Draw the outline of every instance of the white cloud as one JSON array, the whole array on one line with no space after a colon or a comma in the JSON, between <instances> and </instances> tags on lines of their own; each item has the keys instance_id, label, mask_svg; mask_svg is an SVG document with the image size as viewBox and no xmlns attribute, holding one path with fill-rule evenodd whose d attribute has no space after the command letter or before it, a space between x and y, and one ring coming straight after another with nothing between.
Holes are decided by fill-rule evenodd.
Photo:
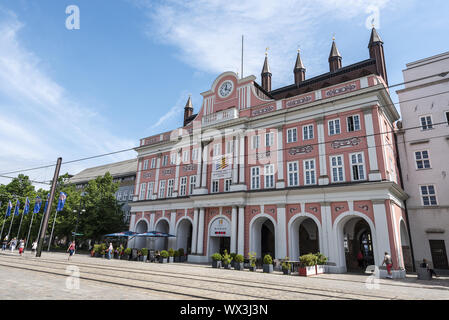
<instances>
[{"instance_id":1,"label":"white cloud","mask_svg":"<svg viewBox=\"0 0 449 320\"><path fill-rule=\"evenodd\" d=\"M139 8L145 9L151 23L146 31L148 36L180 48L179 59L201 71L218 74L227 71L236 71L240 69L241 49L241 34L245 35L244 75L255 74L258 78L261 71L265 47L269 47L270 68L273 74L273 86L290 84L293 78L292 71L298 45L303 49L303 55L307 60L306 69L323 72L323 59L327 59L328 52L322 52L317 50L325 39L328 44L331 38L324 39L323 34L317 34L317 27L325 21L334 21L360 17L360 27L364 27L366 18L370 15L365 10L370 6L375 6L381 9L395 0L285 0L281 1L263 0L230 0L226 1L216 0L200 0L194 1L172 0L156 3L146 0L133 0Z\"/></svg>"},{"instance_id":2,"label":"white cloud","mask_svg":"<svg viewBox=\"0 0 449 320\"><path fill-rule=\"evenodd\" d=\"M128 148L135 146L137 142L124 139L106 129L107 119L98 114L92 109L81 104L60 84L56 82L48 75L39 58L24 46L20 40L20 30L25 27L12 12L8 12L0 8L1 20L0 31L0 173L22 168L32 167L55 162L57 157L62 156L65 161ZM105 158L100 158L92 162L83 162L63 167L62 172L75 173L87 166L127 159L135 156L134 151ZM48 180L52 178L52 174L47 172L45 178L42 172L29 172L31 178L40 176L44 179ZM1 179L2 183L8 182Z\"/></svg>"}]
</instances>

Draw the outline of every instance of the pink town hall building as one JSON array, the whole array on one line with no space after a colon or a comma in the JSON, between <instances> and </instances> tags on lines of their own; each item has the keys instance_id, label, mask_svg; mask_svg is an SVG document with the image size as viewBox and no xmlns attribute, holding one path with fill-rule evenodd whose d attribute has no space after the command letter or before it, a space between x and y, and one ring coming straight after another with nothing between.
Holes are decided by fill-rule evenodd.
<instances>
[{"instance_id":1,"label":"pink town hall building","mask_svg":"<svg viewBox=\"0 0 449 320\"><path fill-rule=\"evenodd\" d=\"M138 148L138 164L134 199L131 210L130 230L141 232L156 230L170 233L177 237L162 239L136 238L130 241L130 247L155 249L182 248L188 253L188 262L209 262L211 254L225 250L246 256L254 251L259 259L268 253L274 258L297 260L301 254L321 252L329 258L328 271L338 273L360 270L356 257L361 252L367 265L381 265L386 251L392 256L394 277L404 277L408 251L402 248L409 240L404 202L407 197L400 185L393 123L400 118L389 95L382 39L373 28L369 45L369 59L343 67L341 56L334 41L329 58L329 72L307 80L299 51L294 65L292 85L272 90L270 69L266 55L261 75L262 85L257 84L255 75L239 78L234 72L225 72L218 76L208 91L202 93L203 103L197 114L193 114L191 99L186 103L183 127L142 139Z\"/></svg>"}]
</instances>

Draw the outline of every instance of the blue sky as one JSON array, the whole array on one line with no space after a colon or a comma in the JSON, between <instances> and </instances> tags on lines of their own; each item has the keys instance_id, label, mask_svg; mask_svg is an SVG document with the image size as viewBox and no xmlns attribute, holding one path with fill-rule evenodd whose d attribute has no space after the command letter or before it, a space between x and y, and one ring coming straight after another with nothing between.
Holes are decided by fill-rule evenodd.
<instances>
[{"instance_id":1,"label":"blue sky","mask_svg":"<svg viewBox=\"0 0 449 320\"><path fill-rule=\"evenodd\" d=\"M52 163L61 155L65 161L136 146L140 138L179 127L182 123L183 107L191 92L196 113L203 102L200 93L209 90L214 79L224 71L240 72L240 35L245 34L245 55L244 76L254 74L259 81L265 50L269 46L269 61L273 77L273 89L293 83L293 67L299 45L308 78L328 71L328 57L333 33L345 66L370 57L367 47L370 33L365 24L376 7L380 13L375 23L384 42L390 84L402 82L402 72L406 63L440 53L449 51L447 16L449 1L383 0L340 0L230 1L73 0L3 0L0 4L0 173ZM121 154L63 166L62 172L76 173L87 167L132 158L135 152ZM68 30L65 26L67 5L77 5L80 10L80 30ZM53 168L29 172L31 178L37 180L51 180ZM398 99L393 92L393 102Z\"/></svg>"}]
</instances>

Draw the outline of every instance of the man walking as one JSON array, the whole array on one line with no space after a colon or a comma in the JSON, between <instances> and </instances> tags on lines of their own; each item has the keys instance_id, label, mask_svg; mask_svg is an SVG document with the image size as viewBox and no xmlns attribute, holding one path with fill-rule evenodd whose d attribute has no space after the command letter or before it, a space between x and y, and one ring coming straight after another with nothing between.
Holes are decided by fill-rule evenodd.
<instances>
[{"instance_id":1,"label":"man walking","mask_svg":"<svg viewBox=\"0 0 449 320\"><path fill-rule=\"evenodd\" d=\"M382 265L385 264L388 272L387 278L392 279L392 274L391 270L392 266L392 261L391 256L387 253L389 252L385 252L384 259L382 263Z\"/></svg>"},{"instance_id":2,"label":"man walking","mask_svg":"<svg viewBox=\"0 0 449 320\"><path fill-rule=\"evenodd\" d=\"M13 238L10 242L10 248L12 253L13 253L17 244L17 242L16 238Z\"/></svg>"},{"instance_id":3,"label":"man walking","mask_svg":"<svg viewBox=\"0 0 449 320\"><path fill-rule=\"evenodd\" d=\"M5 251L8 243L8 236L5 236L5 237L2 243L2 251Z\"/></svg>"}]
</instances>

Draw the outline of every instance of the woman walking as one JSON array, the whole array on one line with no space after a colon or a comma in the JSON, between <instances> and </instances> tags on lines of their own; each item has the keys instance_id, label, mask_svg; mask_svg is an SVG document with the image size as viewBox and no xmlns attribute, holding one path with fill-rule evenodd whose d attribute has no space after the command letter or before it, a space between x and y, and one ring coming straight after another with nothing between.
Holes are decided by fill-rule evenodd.
<instances>
[{"instance_id":1,"label":"woman walking","mask_svg":"<svg viewBox=\"0 0 449 320\"><path fill-rule=\"evenodd\" d=\"M25 244L25 242L22 238L19 242L19 253L21 257L22 255L24 250Z\"/></svg>"},{"instance_id":2,"label":"woman walking","mask_svg":"<svg viewBox=\"0 0 449 320\"><path fill-rule=\"evenodd\" d=\"M70 259L74 253L75 251L75 241L72 241L67 250L68 253L69 251L69 255L68 260L70 260Z\"/></svg>"}]
</instances>

